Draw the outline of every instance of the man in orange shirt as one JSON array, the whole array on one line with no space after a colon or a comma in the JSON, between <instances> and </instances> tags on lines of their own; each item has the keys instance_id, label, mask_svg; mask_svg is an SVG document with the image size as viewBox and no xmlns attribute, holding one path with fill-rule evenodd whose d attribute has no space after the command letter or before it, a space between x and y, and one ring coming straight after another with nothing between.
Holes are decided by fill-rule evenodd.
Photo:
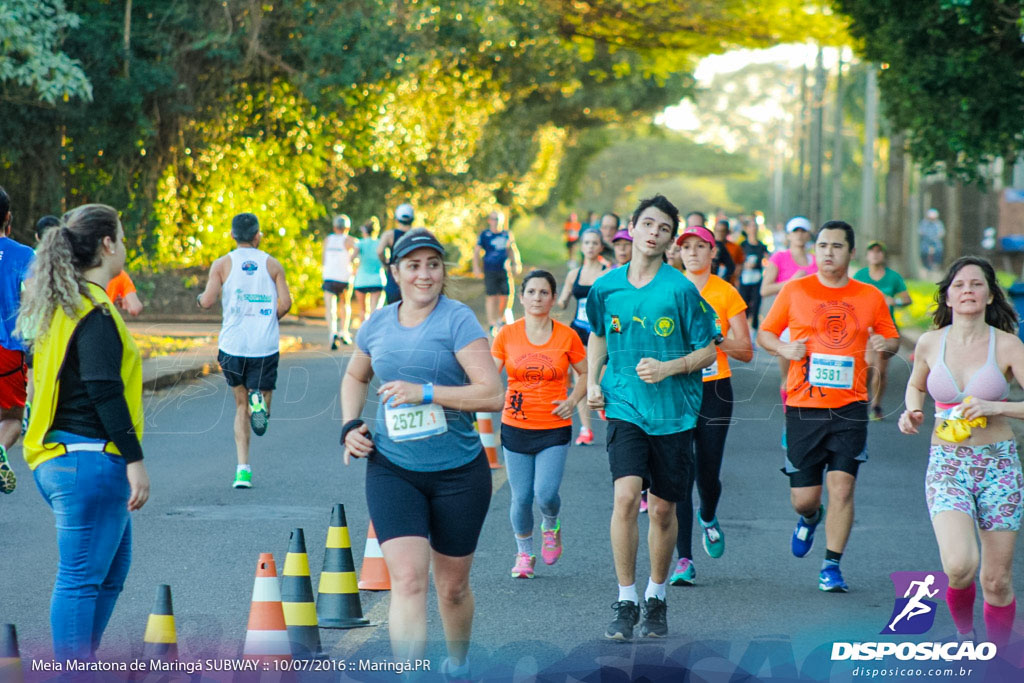
<instances>
[{"instance_id":1,"label":"man in orange shirt","mask_svg":"<svg viewBox=\"0 0 1024 683\"><path fill-rule=\"evenodd\" d=\"M819 577L819 589L828 592L846 592L848 588L838 566L850 533L854 515L854 488L859 465L866 460L868 366L864 354L869 345L876 353L892 356L898 349L899 337L883 295L876 288L850 279L847 272L854 250L854 232L850 225L842 221L829 221L820 228L815 242L816 275L788 281L778 295L757 336L758 343L769 352L788 360L786 425L788 438L787 458L783 472L790 477L792 505L800 515L790 544L795 557L803 557L811 550L815 528L826 514L821 502L823 474L829 495L825 559ZM792 341L784 344L779 337L788 326Z\"/></svg>"},{"instance_id":2,"label":"man in orange shirt","mask_svg":"<svg viewBox=\"0 0 1024 683\"><path fill-rule=\"evenodd\" d=\"M109 282L106 290L109 297L113 303L133 317L139 315L143 309L143 305L136 293L136 289L134 283L128 275L126 271L123 270Z\"/></svg>"}]
</instances>

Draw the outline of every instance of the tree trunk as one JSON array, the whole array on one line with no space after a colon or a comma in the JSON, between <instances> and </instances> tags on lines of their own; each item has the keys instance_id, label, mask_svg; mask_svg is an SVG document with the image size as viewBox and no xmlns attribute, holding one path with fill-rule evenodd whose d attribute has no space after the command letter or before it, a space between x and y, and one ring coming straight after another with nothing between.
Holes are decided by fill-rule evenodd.
<instances>
[{"instance_id":1,"label":"tree trunk","mask_svg":"<svg viewBox=\"0 0 1024 683\"><path fill-rule=\"evenodd\" d=\"M964 253L963 236L962 203L964 186L962 181L958 180L947 188L946 197L947 197L945 226L946 230L944 254L944 265L947 265Z\"/></svg>"},{"instance_id":2,"label":"tree trunk","mask_svg":"<svg viewBox=\"0 0 1024 683\"><path fill-rule=\"evenodd\" d=\"M823 49L819 44L816 62L812 106L810 198L810 222L816 228L822 224L822 195L824 152L823 132L825 79L826 75L823 58Z\"/></svg>"},{"instance_id":3,"label":"tree trunk","mask_svg":"<svg viewBox=\"0 0 1024 683\"><path fill-rule=\"evenodd\" d=\"M130 75L130 71L131 55L130 51L131 39L131 17L133 0L125 0L124 22L123 35L123 70L124 78L128 79Z\"/></svg>"},{"instance_id":4,"label":"tree trunk","mask_svg":"<svg viewBox=\"0 0 1024 683\"><path fill-rule=\"evenodd\" d=\"M833 151L831 165L832 204L831 213L832 219L839 219L841 214L843 150L843 88L842 73L843 69L842 48L838 48L836 90L833 129Z\"/></svg>"},{"instance_id":5,"label":"tree trunk","mask_svg":"<svg viewBox=\"0 0 1024 683\"><path fill-rule=\"evenodd\" d=\"M886 177L886 186L884 232L876 237L885 241L890 254L901 256L903 235L907 221L907 208L908 175L906 171L906 133L901 132L890 135L888 171Z\"/></svg>"},{"instance_id":6,"label":"tree trunk","mask_svg":"<svg viewBox=\"0 0 1024 683\"><path fill-rule=\"evenodd\" d=\"M865 131L862 166L861 219L863 233L872 236L876 235L877 216L876 207L876 171L875 167L876 159L875 148L878 120L878 93L876 68L871 64L867 74L867 83L865 101Z\"/></svg>"}]
</instances>

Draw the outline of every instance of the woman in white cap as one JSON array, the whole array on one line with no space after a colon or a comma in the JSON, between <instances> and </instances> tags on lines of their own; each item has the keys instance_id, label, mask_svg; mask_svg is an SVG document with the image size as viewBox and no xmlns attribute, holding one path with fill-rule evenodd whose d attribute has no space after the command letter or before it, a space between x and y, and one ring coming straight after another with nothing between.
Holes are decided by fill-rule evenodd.
<instances>
[{"instance_id":1,"label":"woman in white cap","mask_svg":"<svg viewBox=\"0 0 1024 683\"><path fill-rule=\"evenodd\" d=\"M440 669L450 677L469 677L468 650L475 607L468 575L491 497L491 472L472 419L475 411L500 411L504 404L504 391L484 332L470 307L442 295L446 277L443 247L431 232L419 227L408 232L394 244L390 269L401 290L401 300L378 311L360 328L341 388L344 460L367 457L366 488L367 505L391 579L389 627L394 657L401 662L423 659L427 636L427 595L431 566L449 655ZM374 431L361 418L372 377L380 379Z\"/></svg>"},{"instance_id":2,"label":"woman in white cap","mask_svg":"<svg viewBox=\"0 0 1024 683\"><path fill-rule=\"evenodd\" d=\"M770 257L765 267L760 291L762 298L773 297L781 290L787 281L816 273L817 269L813 254L807 252L805 247L811 236L812 225L808 219L802 216L797 216L789 220L785 227L788 249L777 251ZM779 391L784 411L788 396L786 385L789 361L779 356L778 360L780 372L780 386ZM785 342L790 342L788 327L779 338ZM782 437L782 446L786 446L785 427ZM771 301L767 301L767 308L771 308Z\"/></svg>"}]
</instances>

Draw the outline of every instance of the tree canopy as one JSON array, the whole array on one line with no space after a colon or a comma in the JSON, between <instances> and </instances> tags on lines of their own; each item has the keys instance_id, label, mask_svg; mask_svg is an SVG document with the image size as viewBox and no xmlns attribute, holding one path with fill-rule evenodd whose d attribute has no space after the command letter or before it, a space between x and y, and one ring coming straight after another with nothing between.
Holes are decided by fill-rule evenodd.
<instances>
[{"instance_id":1,"label":"tree canopy","mask_svg":"<svg viewBox=\"0 0 1024 683\"><path fill-rule=\"evenodd\" d=\"M907 130L910 154L927 170L944 169L950 176L972 181L982 180L980 166L1000 156L1012 162L1024 151L1024 48L1020 0L939 0L911 3L895 0L836 0L836 6L851 18L850 33L860 41L862 54L880 65L879 83L887 116L896 130Z\"/></svg>"}]
</instances>

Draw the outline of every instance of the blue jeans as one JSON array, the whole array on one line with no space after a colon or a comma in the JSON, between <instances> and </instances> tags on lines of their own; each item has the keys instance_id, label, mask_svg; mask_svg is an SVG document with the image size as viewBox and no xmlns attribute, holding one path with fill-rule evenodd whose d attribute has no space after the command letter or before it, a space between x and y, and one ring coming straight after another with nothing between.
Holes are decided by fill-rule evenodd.
<instances>
[{"instance_id":1,"label":"blue jeans","mask_svg":"<svg viewBox=\"0 0 1024 683\"><path fill-rule=\"evenodd\" d=\"M510 514L513 530L519 536L524 537L532 534L534 522L533 515L533 504L535 495L542 514L552 517L558 516L560 508L560 500L559 491L569 444L547 448L536 454L522 454L503 448L512 500Z\"/></svg>"},{"instance_id":2,"label":"blue jeans","mask_svg":"<svg viewBox=\"0 0 1024 683\"><path fill-rule=\"evenodd\" d=\"M59 555L59 565L51 601L51 626L56 660L91 659L97 649L129 570L131 555L131 524L127 504L130 493L125 462L122 457L101 452L77 451L49 460L39 465L34 472L37 487L54 513Z\"/></svg>"}]
</instances>

